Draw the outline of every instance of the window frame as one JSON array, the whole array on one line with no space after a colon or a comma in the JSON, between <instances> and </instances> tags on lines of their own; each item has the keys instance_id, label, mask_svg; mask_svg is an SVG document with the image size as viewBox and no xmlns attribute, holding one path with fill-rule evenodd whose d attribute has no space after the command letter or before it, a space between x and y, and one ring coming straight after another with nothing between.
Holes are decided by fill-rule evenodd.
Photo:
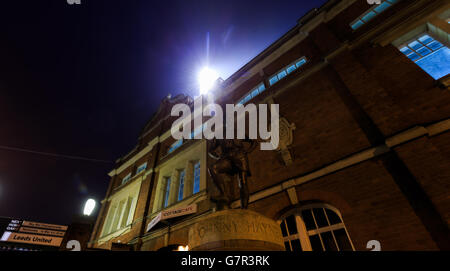
<instances>
[{"instance_id":1,"label":"window frame","mask_svg":"<svg viewBox=\"0 0 450 271\"><path fill-rule=\"evenodd\" d=\"M287 223L285 221L287 236L283 236L284 242L289 241L289 245L292 252L293 251L291 241L296 239L300 240L302 251L312 251L310 237L317 234L320 240L322 247L322 251L326 251L324 243L320 234L327 232L331 232L334 241L336 245L337 251L341 251L337 243L336 238L333 231L337 230L344 229L348 239L353 251L356 251L352 240L351 239L341 214L337 208L328 204L324 203L313 203L292 209L281 216L278 222L281 228L282 223L290 216L294 216L296 224L297 230L297 234L290 235L287 227ZM341 222L337 224L330 225L330 222L328 216L324 210L324 212L329 226L321 227L319 228L314 214L315 213L311 211L316 208L323 209L329 209L332 211L340 218ZM302 211L310 209L317 229L307 230L302 216Z\"/></svg>"},{"instance_id":2,"label":"window frame","mask_svg":"<svg viewBox=\"0 0 450 271\"><path fill-rule=\"evenodd\" d=\"M122 179L121 185L123 185L130 181L132 176L131 177L132 173L131 172L129 173L123 178Z\"/></svg>"},{"instance_id":3,"label":"window frame","mask_svg":"<svg viewBox=\"0 0 450 271\"><path fill-rule=\"evenodd\" d=\"M180 169L179 181L178 179L179 183L178 187L177 200L178 202L183 200L184 198L184 189L186 174L186 169L182 169L181 171ZM181 199L180 197L181 195Z\"/></svg>"},{"instance_id":4,"label":"window frame","mask_svg":"<svg viewBox=\"0 0 450 271\"><path fill-rule=\"evenodd\" d=\"M303 56L290 63L268 77L269 84L269 88L273 86L285 78L286 78L297 70L301 68L303 66L308 63L308 60L306 56ZM287 74L280 78L277 76L284 71ZM295 66L296 68L290 72L286 71L292 66ZM271 80L276 77L277 79L272 85ZM297 63L302 62L300 61L304 60L304 64L303 62L300 66L297 66Z\"/></svg>"},{"instance_id":5,"label":"window frame","mask_svg":"<svg viewBox=\"0 0 450 271\"><path fill-rule=\"evenodd\" d=\"M162 209L169 207L170 205L169 200L170 202L170 191L173 187L171 184L171 177L164 177L165 181L164 186L165 184L164 191L164 195L162 205Z\"/></svg>"},{"instance_id":6,"label":"window frame","mask_svg":"<svg viewBox=\"0 0 450 271\"><path fill-rule=\"evenodd\" d=\"M100 238L107 236L128 227L133 224L133 220L137 205L137 195L132 193L128 193L124 196L122 196L111 201L109 206L107 214L104 221Z\"/></svg>"},{"instance_id":7,"label":"window frame","mask_svg":"<svg viewBox=\"0 0 450 271\"><path fill-rule=\"evenodd\" d=\"M141 174L139 173L143 172L147 169L148 163L146 162L142 163L136 170L136 175Z\"/></svg>"},{"instance_id":8,"label":"window frame","mask_svg":"<svg viewBox=\"0 0 450 271\"><path fill-rule=\"evenodd\" d=\"M176 141L172 144L170 146L167 152L169 154L170 154L183 145L183 141L185 140L182 139L180 139Z\"/></svg>"},{"instance_id":9,"label":"window frame","mask_svg":"<svg viewBox=\"0 0 450 271\"><path fill-rule=\"evenodd\" d=\"M250 91L240 98L238 102L235 104L239 105L239 104L243 105L254 98L259 95L263 92L267 90L266 86L264 82L260 82L262 83L259 83L254 87ZM255 92L256 90L257 94L253 96L253 92ZM251 97L247 100L246 100L249 95ZM263 87L263 88L261 91L260 88Z\"/></svg>"},{"instance_id":10,"label":"window frame","mask_svg":"<svg viewBox=\"0 0 450 271\"><path fill-rule=\"evenodd\" d=\"M354 31L356 31L362 27L362 26L366 25L372 21L381 14L388 10L402 0L396 0L392 4L392 2L390 2L395 0L383 0L380 4L373 4L373 7L371 7L360 15L349 24L350 28ZM387 1L390 5L385 9L378 13L375 9L380 6ZM366 21L361 18L363 18L367 16L367 15L372 12L376 13L374 14L376 15L372 17ZM362 24L355 28L353 28L353 24L354 26L358 21L362 22Z\"/></svg>"},{"instance_id":11,"label":"window frame","mask_svg":"<svg viewBox=\"0 0 450 271\"><path fill-rule=\"evenodd\" d=\"M194 195L200 192L201 173L201 161L196 161L193 165L193 177L192 184L193 186L192 195ZM196 167L198 164L198 191L195 191L196 183Z\"/></svg>"},{"instance_id":12,"label":"window frame","mask_svg":"<svg viewBox=\"0 0 450 271\"><path fill-rule=\"evenodd\" d=\"M445 47L450 50L450 43L444 40L430 30L428 24L432 24L428 22L425 26L425 29L419 33L401 43L394 45L398 50L401 54L407 58L422 70L429 76L434 80L440 80L445 77L450 75L448 74L443 76L435 79L434 76L427 71L422 68L417 62L425 58L429 57L436 52L443 49ZM418 39L425 35L430 36L434 41L438 42L443 45L435 51L420 41ZM419 42L423 47L425 47L432 52L424 56L423 56L416 50L408 46L411 43L415 41ZM414 60L400 50L405 47L406 47L410 50L415 54L420 57ZM437 26L432 25L435 27ZM450 36L450 33L446 33L449 34Z\"/></svg>"},{"instance_id":13,"label":"window frame","mask_svg":"<svg viewBox=\"0 0 450 271\"><path fill-rule=\"evenodd\" d=\"M433 33L427 29L423 32L414 36L414 37L409 39L397 46L398 50L409 59L415 63L420 60L441 49L442 47L436 50L433 50L426 45L419 41L419 38L423 36L423 35L427 35L434 39L436 41L440 43L445 47L450 48L449 44L445 41L441 40L440 37L437 36ZM417 41L427 48L433 52L425 56L423 56L415 50L408 46L409 44L413 42L413 41ZM410 59L407 55L401 52L401 48L406 47L407 47L415 53L422 57L417 58L419 59L414 60Z\"/></svg>"}]
</instances>

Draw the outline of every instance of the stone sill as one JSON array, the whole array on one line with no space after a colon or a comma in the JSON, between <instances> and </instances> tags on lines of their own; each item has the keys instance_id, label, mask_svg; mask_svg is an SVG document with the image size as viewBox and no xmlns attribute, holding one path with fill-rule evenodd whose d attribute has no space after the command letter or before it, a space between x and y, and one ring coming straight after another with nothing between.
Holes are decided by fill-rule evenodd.
<instances>
[{"instance_id":1,"label":"stone sill","mask_svg":"<svg viewBox=\"0 0 450 271\"><path fill-rule=\"evenodd\" d=\"M93 242L101 244L107 242L112 239L120 236L124 234L129 232L131 229L131 224L130 224L126 226L108 234L99 238L99 239Z\"/></svg>"}]
</instances>

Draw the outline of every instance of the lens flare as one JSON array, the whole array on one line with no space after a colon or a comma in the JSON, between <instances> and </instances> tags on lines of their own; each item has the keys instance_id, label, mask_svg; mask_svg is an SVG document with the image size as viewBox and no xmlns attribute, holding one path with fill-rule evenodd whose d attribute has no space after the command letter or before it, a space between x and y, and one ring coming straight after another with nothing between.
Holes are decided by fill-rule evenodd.
<instances>
[{"instance_id":1,"label":"lens flare","mask_svg":"<svg viewBox=\"0 0 450 271\"><path fill-rule=\"evenodd\" d=\"M198 76L198 79L200 87L200 94L206 94L214 85L214 84L219 77L217 72L207 67L204 67L200 72Z\"/></svg>"}]
</instances>

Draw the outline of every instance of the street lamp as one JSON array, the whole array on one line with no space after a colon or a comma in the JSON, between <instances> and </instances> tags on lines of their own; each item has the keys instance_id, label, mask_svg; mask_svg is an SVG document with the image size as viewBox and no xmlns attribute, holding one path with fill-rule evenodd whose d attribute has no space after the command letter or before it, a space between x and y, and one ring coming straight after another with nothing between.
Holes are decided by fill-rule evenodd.
<instances>
[{"instance_id":1,"label":"street lamp","mask_svg":"<svg viewBox=\"0 0 450 271\"><path fill-rule=\"evenodd\" d=\"M95 208L96 204L95 200L91 199L88 199L85 204L83 214L86 216L90 216Z\"/></svg>"}]
</instances>

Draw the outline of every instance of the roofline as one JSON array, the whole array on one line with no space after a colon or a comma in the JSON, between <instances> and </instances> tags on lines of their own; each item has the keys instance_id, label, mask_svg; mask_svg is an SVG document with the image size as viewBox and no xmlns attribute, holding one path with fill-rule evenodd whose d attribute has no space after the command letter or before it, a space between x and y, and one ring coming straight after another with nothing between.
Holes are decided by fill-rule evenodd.
<instances>
[{"instance_id":1,"label":"roofline","mask_svg":"<svg viewBox=\"0 0 450 271\"><path fill-rule=\"evenodd\" d=\"M268 55L270 55L273 51L277 49L294 35L296 34L299 29L310 21L321 12L324 10L328 10L334 6L338 2L342 0L329 0L318 8L314 8L309 11L297 20L297 24L289 30L283 35L260 53L248 62L234 73L223 82L223 88L233 83L237 79L239 78L242 73L244 73L257 63L264 59Z\"/></svg>"}]
</instances>

